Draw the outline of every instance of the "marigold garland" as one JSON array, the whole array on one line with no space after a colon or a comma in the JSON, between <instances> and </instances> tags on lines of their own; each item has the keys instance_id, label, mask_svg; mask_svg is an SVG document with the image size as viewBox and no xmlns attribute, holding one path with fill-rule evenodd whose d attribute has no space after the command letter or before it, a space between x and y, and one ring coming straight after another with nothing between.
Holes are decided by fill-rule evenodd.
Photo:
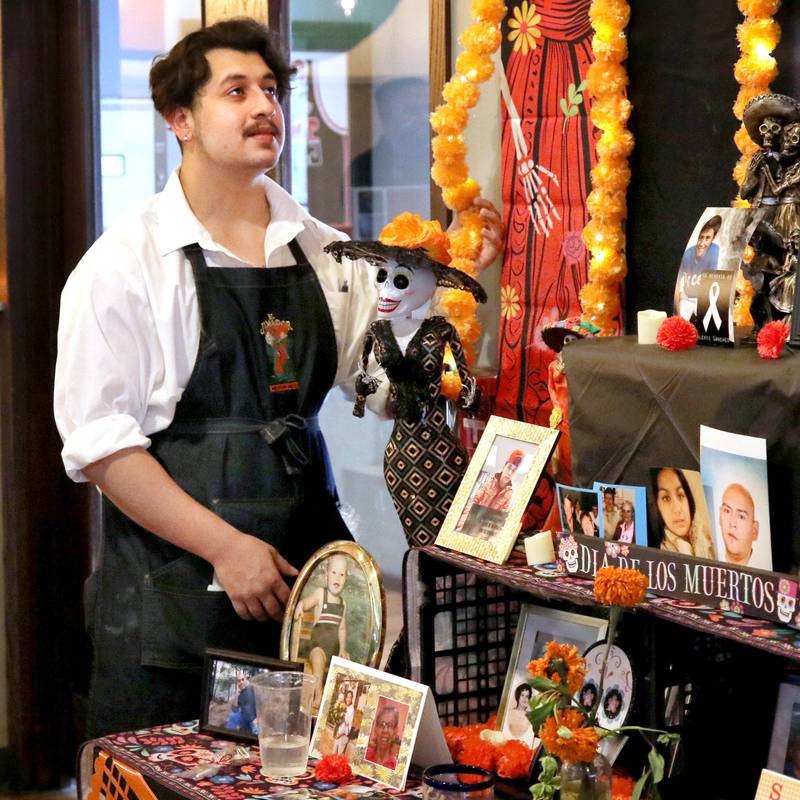
<instances>
[{"instance_id":1,"label":"marigold garland","mask_svg":"<svg viewBox=\"0 0 800 800\"><path fill-rule=\"evenodd\" d=\"M470 176L466 160L466 147L462 135L468 121L468 110L476 104L481 94L477 84L487 81L495 71L492 56L502 41L501 23L507 11L505 0L473 0L471 7L472 24L461 33L459 40L464 49L455 61L455 73L442 90L444 103L436 108L430 117L430 124L437 135L432 140L432 180L441 188L444 205L460 214L460 226L450 234L452 266L475 276L475 261L481 253L483 221L478 211L468 211L482 189ZM481 333L475 308L462 299L469 293L455 289L447 289L442 293L439 305L459 335L468 365L475 361L475 345ZM460 390L460 377L451 367L445 373L442 384L442 394L451 399L457 397ZM446 362L452 366L452 355L447 351Z\"/></svg>"},{"instance_id":2,"label":"marigold garland","mask_svg":"<svg viewBox=\"0 0 800 800\"><path fill-rule=\"evenodd\" d=\"M737 28L737 36L741 55L734 68L734 75L740 87L733 109L734 116L741 122L745 108L751 100L770 91L770 84L777 74L777 62L771 54L780 41L781 31L779 24L773 18L780 6L780 0L738 0L738 8L744 16L744 20ZM733 177L736 183L740 187L746 175L750 160L759 147L751 140L743 123L734 135L734 141L741 155L733 170ZM753 325L753 320L750 314L750 305L754 292L751 283L739 275L737 279L737 293L739 297L735 303L733 313L734 322L738 325ZM736 207L749 207L749 202L741 198L738 194L732 204Z\"/></svg>"},{"instance_id":3,"label":"marigold garland","mask_svg":"<svg viewBox=\"0 0 800 800\"><path fill-rule=\"evenodd\" d=\"M634 145L633 135L625 128L633 106L624 94L629 79L623 63L628 53L625 31L630 15L630 6L626 0L592 0L589 13L593 29L592 46L595 58L586 75L587 88L592 100L590 111L591 121L602 133L597 145L598 163L591 171L592 191L586 201L591 218L583 232L583 239L590 252L589 281L581 288L580 301L584 317L602 329L601 336L615 333L615 321L620 310L619 288L626 274L624 221L627 215L626 190L630 180L630 170L626 161Z\"/></svg>"},{"instance_id":4,"label":"marigold garland","mask_svg":"<svg viewBox=\"0 0 800 800\"><path fill-rule=\"evenodd\" d=\"M572 763L581 762L591 762L594 758L597 751L599 736L594 727L585 726L585 717L580 711L573 709L567 709L558 713L558 717L549 717L542 726L539 732L539 737L549 753L564 761Z\"/></svg>"},{"instance_id":5,"label":"marigold garland","mask_svg":"<svg viewBox=\"0 0 800 800\"><path fill-rule=\"evenodd\" d=\"M634 607L644 600L648 586L648 577L638 570L613 567L604 567L597 570L594 583L594 591L596 599L603 605L614 605L622 607Z\"/></svg>"}]
</instances>

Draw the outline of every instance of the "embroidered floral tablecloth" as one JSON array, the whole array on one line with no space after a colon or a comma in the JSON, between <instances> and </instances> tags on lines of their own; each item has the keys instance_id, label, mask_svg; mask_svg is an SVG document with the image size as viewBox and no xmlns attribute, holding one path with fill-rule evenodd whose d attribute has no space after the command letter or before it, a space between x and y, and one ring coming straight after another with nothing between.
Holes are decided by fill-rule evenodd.
<instances>
[{"instance_id":1,"label":"embroidered floral tablecloth","mask_svg":"<svg viewBox=\"0 0 800 800\"><path fill-rule=\"evenodd\" d=\"M317 781L315 774L316 760L310 759L306 774L295 778L278 779L261 776L258 748L254 745L249 748L252 756L252 762L235 766L223 766L215 775L197 780L180 775L191 767L215 762L226 748L230 748L232 742L198 733L196 720L112 735L86 743L81 761L90 764L100 750L138 771L146 779L156 795L161 786L183 797L207 800L273 800L312 800L322 795L339 800L389 800L393 797L418 799L421 795L419 777L409 776L404 791L397 791L357 776L341 787ZM84 771L82 778L82 797L89 788L90 776Z\"/></svg>"}]
</instances>

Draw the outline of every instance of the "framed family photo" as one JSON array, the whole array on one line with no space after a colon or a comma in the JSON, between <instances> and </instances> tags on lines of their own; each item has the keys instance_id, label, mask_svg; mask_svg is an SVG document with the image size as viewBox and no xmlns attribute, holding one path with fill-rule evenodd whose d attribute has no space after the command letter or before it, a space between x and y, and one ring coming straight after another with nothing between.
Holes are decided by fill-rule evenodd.
<instances>
[{"instance_id":1,"label":"framed family photo","mask_svg":"<svg viewBox=\"0 0 800 800\"><path fill-rule=\"evenodd\" d=\"M332 754L344 754L355 773L396 789L403 789L411 761L422 767L448 760L449 754L432 697L428 686L334 657L331 664L316 725L312 736L310 755L317 758Z\"/></svg>"},{"instance_id":2,"label":"framed family photo","mask_svg":"<svg viewBox=\"0 0 800 800\"><path fill-rule=\"evenodd\" d=\"M318 710L331 657L337 656L374 667L380 662L385 634L385 596L378 566L367 550L352 541L337 541L324 546L313 555L302 569L296 580L286 607L280 642L280 658L302 662L305 671L316 677L314 710Z\"/></svg>"},{"instance_id":3,"label":"framed family photo","mask_svg":"<svg viewBox=\"0 0 800 800\"><path fill-rule=\"evenodd\" d=\"M595 489L585 489L577 487L556 484L557 498L562 531L569 533L577 533L592 536L604 536L603 517L599 511L601 504L601 494Z\"/></svg>"},{"instance_id":4,"label":"framed family photo","mask_svg":"<svg viewBox=\"0 0 800 800\"><path fill-rule=\"evenodd\" d=\"M555 430L492 415L464 476L436 541L439 545L499 564L503 564L514 546L527 505L551 456L559 434Z\"/></svg>"},{"instance_id":5,"label":"framed family photo","mask_svg":"<svg viewBox=\"0 0 800 800\"><path fill-rule=\"evenodd\" d=\"M518 739L536 750L539 743L527 718L528 702L534 691L527 682L529 675L527 668L528 663L544 655L547 643L552 640L575 646L580 654L605 637L608 620L529 604L522 604L506 678L496 720L496 728L510 738Z\"/></svg>"},{"instance_id":6,"label":"framed family photo","mask_svg":"<svg viewBox=\"0 0 800 800\"><path fill-rule=\"evenodd\" d=\"M203 683L202 706L199 725L200 732L232 739L251 742L257 742L257 722L255 690L251 683L255 676L275 671L302 671L303 665L298 662L285 661L220 649L209 648L205 651Z\"/></svg>"}]
</instances>

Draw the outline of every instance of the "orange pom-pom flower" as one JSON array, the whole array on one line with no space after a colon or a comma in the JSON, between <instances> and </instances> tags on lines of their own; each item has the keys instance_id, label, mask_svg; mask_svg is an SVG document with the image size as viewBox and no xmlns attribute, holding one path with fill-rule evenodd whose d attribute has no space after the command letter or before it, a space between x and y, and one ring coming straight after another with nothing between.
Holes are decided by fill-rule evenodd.
<instances>
[{"instance_id":1,"label":"orange pom-pom flower","mask_svg":"<svg viewBox=\"0 0 800 800\"><path fill-rule=\"evenodd\" d=\"M594 582L594 591L596 599L603 605L614 605L624 607L632 607L644 601L648 586L648 577L638 570L613 567L604 567L597 570Z\"/></svg>"},{"instance_id":2,"label":"orange pom-pom flower","mask_svg":"<svg viewBox=\"0 0 800 800\"><path fill-rule=\"evenodd\" d=\"M340 785L353 779L353 774L347 758L341 754L330 754L323 757L318 763L315 770L315 776L318 781Z\"/></svg>"},{"instance_id":3,"label":"orange pom-pom flower","mask_svg":"<svg viewBox=\"0 0 800 800\"><path fill-rule=\"evenodd\" d=\"M385 245L412 249L423 248L431 259L440 263L447 265L450 260L447 235L442 229L438 221L427 221L415 214L404 212L397 216L383 228L379 236L379 241Z\"/></svg>"}]
</instances>

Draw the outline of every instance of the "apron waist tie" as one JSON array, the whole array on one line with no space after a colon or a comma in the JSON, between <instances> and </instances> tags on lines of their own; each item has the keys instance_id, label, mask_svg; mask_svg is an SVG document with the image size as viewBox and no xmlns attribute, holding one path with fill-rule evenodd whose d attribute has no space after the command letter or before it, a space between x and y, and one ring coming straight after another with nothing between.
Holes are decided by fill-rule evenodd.
<instances>
[{"instance_id":1,"label":"apron waist tie","mask_svg":"<svg viewBox=\"0 0 800 800\"><path fill-rule=\"evenodd\" d=\"M269 421L243 418L218 418L202 419L183 422L173 422L166 432L182 435L203 434L226 434L257 433L280 454L287 474L291 476L301 474L303 469L310 464L310 459L293 437L294 432L318 433L320 430L317 416L307 417L292 413Z\"/></svg>"}]
</instances>

